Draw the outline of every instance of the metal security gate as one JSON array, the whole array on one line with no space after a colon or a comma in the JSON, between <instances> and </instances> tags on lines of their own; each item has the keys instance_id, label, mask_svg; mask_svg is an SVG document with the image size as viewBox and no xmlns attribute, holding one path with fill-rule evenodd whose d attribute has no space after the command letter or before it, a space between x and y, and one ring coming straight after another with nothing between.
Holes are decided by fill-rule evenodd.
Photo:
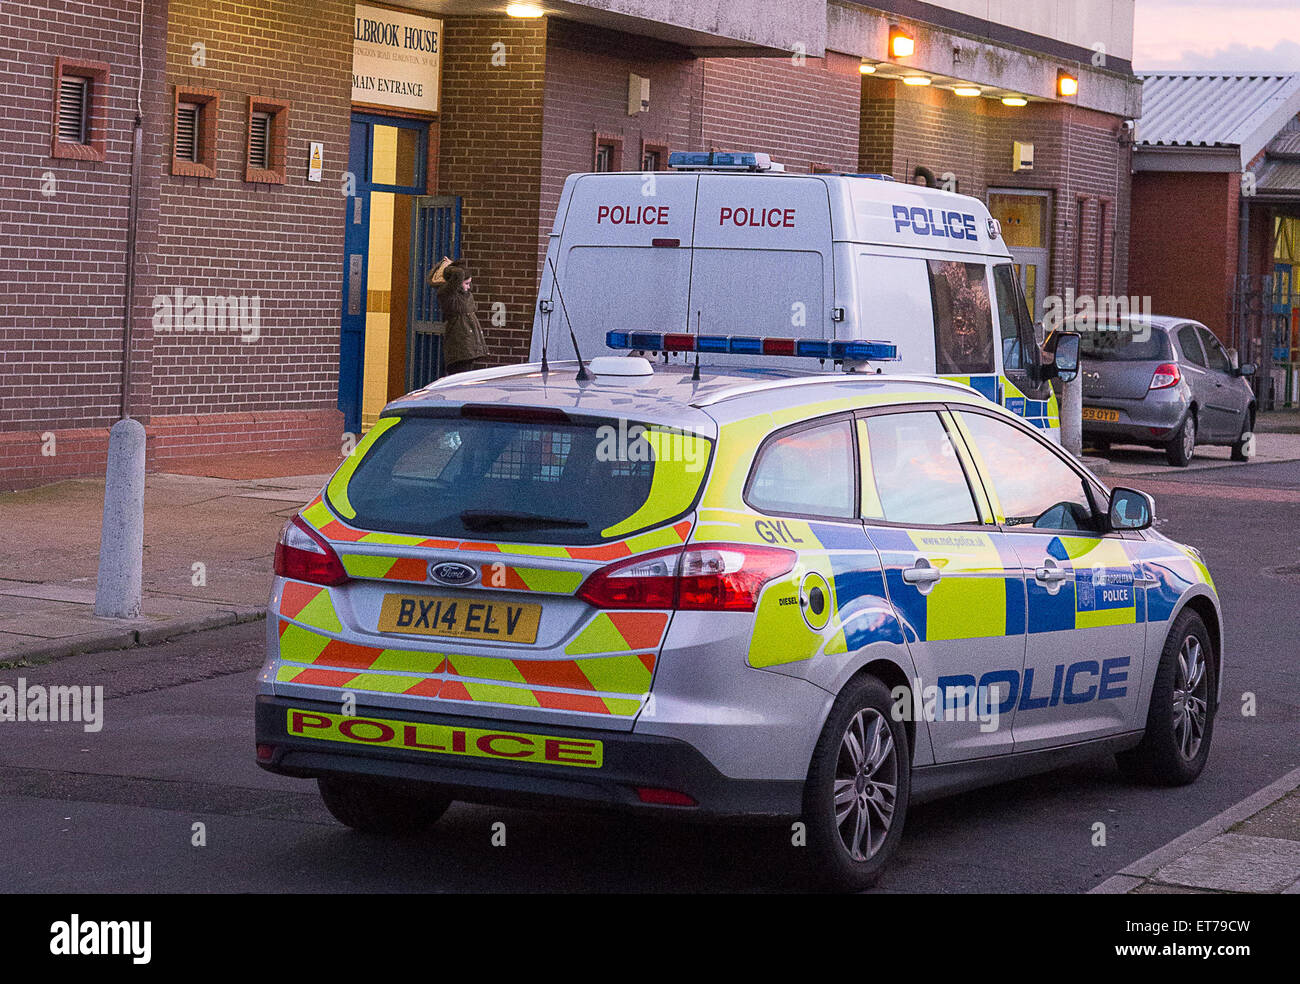
<instances>
[{"instance_id":1,"label":"metal security gate","mask_svg":"<svg viewBox=\"0 0 1300 984\"><path fill-rule=\"evenodd\" d=\"M407 391L415 390L437 379L442 373L442 338L444 325L437 299L437 289L428 283L429 275L444 256L454 259L460 258L461 232L461 198L452 196L420 196L415 203L412 225L410 308L408 320L407 369Z\"/></svg>"},{"instance_id":2,"label":"metal security gate","mask_svg":"<svg viewBox=\"0 0 1300 984\"><path fill-rule=\"evenodd\" d=\"M1260 409L1269 410L1300 405L1300 285L1296 281L1296 268L1290 264L1275 264L1274 273L1238 278L1233 296L1233 316L1234 336L1242 363L1253 362L1259 367L1252 382Z\"/></svg>"}]
</instances>

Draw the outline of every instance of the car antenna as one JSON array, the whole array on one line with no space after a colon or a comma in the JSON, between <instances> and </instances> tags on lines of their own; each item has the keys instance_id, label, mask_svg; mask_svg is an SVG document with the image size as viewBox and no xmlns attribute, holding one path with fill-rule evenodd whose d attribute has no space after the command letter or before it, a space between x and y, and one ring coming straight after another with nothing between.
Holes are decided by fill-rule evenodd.
<instances>
[{"instance_id":1,"label":"car antenna","mask_svg":"<svg viewBox=\"0 0 1300 984\"><path fill-rule=\"evenodd\" d=\"M567 313L567 307L564 301L558 278L553 261L548 255L547 262L551 269L553 280L565 319L569 329L571 338L579 364L579 370L576 377L576 381L586 381L590 378L587 372L576 338L571 321Z\"/></svg>"},{"instance_id":2,"label":"car antenna","mask_svg":"<svg viewBox=\"0 0 1300 984\"><path fill-rule=\"evenodd\" d=\"M548 305L545 315L545 321L543 326L541 352L541 371L543 375L548 374L549 370L547 359L547 349L549 334L549 325L552 305Z\"/></svg>"},{"instance_id":3,"label":"car antenna","mask_svg":"<svg viewBox=\"0 0 1300 984\"><path fill-rule=\"evenodd\" d=\"M700 366L698 342L700 326L700 312L697 308L696 330L695 335L696 339L695 352L694 368L691 381L696 382L700 381Z\"/></svg>"}]
</instances>

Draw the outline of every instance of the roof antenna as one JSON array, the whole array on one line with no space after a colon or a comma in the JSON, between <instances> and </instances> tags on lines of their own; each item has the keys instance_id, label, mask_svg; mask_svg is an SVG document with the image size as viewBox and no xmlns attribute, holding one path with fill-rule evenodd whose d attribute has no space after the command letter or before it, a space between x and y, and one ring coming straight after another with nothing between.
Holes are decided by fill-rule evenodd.
<instances>
[{"instance_id":1,"label":"roof antenna","mask_svg":"<svg viewBox=\"0 0 1300 984\"><path fill-rule=\"evenodd\" d=\"M569 329L571 338L579 364L579 370L576 377L576 381L586 381L590 378L587 372L576 338L571 321L567 313L567 307L564 301L558 278L553 261L548 255L547 262L551 269L553 280L565 319Z\"/></svg>"},{"instance_id":2,"label":"roof antenna","mask_svg":"<svg viewBox=\"0 0 1300 984\"><path fill-rule=\"evenodd\" d=\"M697 315L695 337L696 337L694 369L691 379L692 383L700 381L700 366L698 342L700 327L700 312L697 308Z\"/></svg>"},{"instance_id":3,"label":"roof antenna","mask_svg":"<svg viewBox=\"0 0 1300 984\"><path fill-rule=\"evenodd\" d=\"M543 327L543 333L541 351L541 371L543 375L548 374L549 370L547 358L547 348L549 336L549 324L553 307L549 302L545 311L545 321Z\"/></svg>"}]
</instances>

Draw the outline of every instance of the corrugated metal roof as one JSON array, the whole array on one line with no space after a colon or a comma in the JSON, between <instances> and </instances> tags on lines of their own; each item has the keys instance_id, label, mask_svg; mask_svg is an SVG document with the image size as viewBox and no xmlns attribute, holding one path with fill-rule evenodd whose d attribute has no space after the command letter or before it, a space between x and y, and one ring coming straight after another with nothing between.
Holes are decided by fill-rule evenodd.
<instances>
[{"instance_id":1,"label":"corrugated metal roof","mask_svg":"<svg viewBox=\"0 0 1300 984\"><path fill-rule=\"evenodd\" d=\"M1256 173L1256 194L1286 194L1290 196L1300 196L1300 162L1269 160Z\"/></svg>"},{"instance_id":2,"label":"corrugated metal roof","mask_svg":"<svg viewBox=\"0 0 1300 984\"><path fill-rule=\"evenodd\" d=\"M1268 155L1300 155L1300 129L1296 129L1281 134L1270 143L1267 149Z\"/></svg>"},{"instance_id":3,"label":"corrugated metal roof","mask_svg":"<svg viewBox=\"0 0 1300 984\"><path fill-rule=\"evenodd\" d=\"M1175 146L1248 146L1260 128L1293 103L1292 115L1300 111L1300 74L1271 74L1171 72L1167 73L1136 73L1143 81L1143 114L1138 125L1138 144L1142 147ZM1262 141L1266 143L1274 134L1266 134Z\"/></svg>"}]
</instances>

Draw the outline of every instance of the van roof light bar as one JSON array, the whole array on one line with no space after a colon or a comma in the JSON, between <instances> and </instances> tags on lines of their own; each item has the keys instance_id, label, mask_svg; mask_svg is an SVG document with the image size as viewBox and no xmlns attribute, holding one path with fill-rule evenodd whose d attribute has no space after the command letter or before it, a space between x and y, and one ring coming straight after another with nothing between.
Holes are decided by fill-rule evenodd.
<instances>
[{"instance_id":1,"label":"van roof light bar","mask_svg":"<svg viewBox=\"0 0 1300 984\"><path fill-rule=\"evenodd\" d=\"M818 358L844 362L863 362L896 361L900 358L895 343L876 340L833 340L785 337L647 332L627 331L610 331L605 335L608 348L652 352L686 352Z\"/></svg>"},{"instance_id":2,"label":"van roof light bar","mask_svg":"<svg viewBox=\"0 0 1300 984\"><path fill-rule=\"evenodd\" d=\"M678 151L670 153L668 164L671 169L686 170L768 171L775 169L770 156L764 153L746 152L691 152Z\"/></svg>"}]
</instances>

